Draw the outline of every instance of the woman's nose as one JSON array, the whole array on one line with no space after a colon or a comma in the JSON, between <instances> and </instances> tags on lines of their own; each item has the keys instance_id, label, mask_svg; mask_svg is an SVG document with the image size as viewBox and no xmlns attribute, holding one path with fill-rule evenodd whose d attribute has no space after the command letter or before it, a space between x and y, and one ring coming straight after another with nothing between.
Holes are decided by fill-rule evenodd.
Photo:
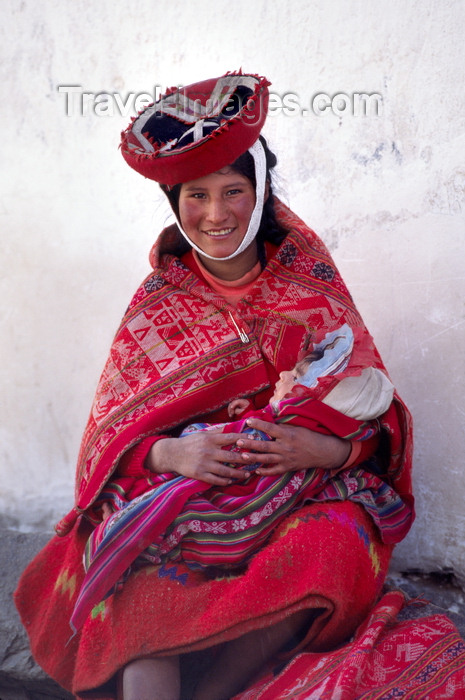
<instances>
[{"instance_id":1,"label":"woman's nose","mask_svg":"<svg viewBox=\"0 0 465 700\"><path fill-rule=\"evenodd\" d=\"M220 198L212 198L208 204L207 219L210 222L216 224L224 222L228 216L228 210L227 206L224 201Z\"/></svg>"}]
</instances>

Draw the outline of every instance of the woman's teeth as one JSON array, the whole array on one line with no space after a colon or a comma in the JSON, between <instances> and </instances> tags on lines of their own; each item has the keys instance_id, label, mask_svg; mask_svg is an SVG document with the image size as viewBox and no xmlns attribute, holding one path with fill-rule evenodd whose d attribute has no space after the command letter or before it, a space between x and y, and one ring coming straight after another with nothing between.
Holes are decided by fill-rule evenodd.
<instances>
[{"instance_id":1,"label":"woman's teeth","mask_svg":"<svg viewBox=\"0 0 465 700\"><path fill-rule=\"evenodd\" d=\"M232 232L234 228L226 228L228 229L214 230L216 231L208 230L210 231L205 231L206 234L210 236L221 236L226 235Z\"/></svg>"}]
</instances>

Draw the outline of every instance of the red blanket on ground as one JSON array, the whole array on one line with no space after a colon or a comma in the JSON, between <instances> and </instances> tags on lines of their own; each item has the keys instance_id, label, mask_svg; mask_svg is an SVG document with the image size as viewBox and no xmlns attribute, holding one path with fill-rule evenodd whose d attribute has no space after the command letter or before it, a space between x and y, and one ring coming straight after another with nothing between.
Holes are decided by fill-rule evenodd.
<instances>
[{"instance_id":1,"label":"red blanket on ground","mask_svg":"<svg viewBox=\"0 0 465 700\"><path fill-rule=\"evenodd\" d=\"M440 614L408 620L396 621L397 616L405 602L402 592L391 591L385 594L350 642L337 650L326 653L300 653L276 677L271 674L261 679L246 692L236 696L235 700L336 700L392 700L396 698L415 700L462 700L465 696L465 643L452 623L446 616Z\"/></svg>"},{"instance_id":2,"label":"red blanket on ground","mask_svg":"<svg viewBox=\"0 0 465 700\"><path fill-rule=\"evenodd\" d=\"M234 309L187 269L175 254L154 258L155 268L136 293L118 331L102 376L81 447L76 484L76 508L57 527L62 538L55 537L30 565L20 580L15 598L30 639L33 654L46 671L79 697L114 698L114 674L131 659L149 655L181 653L207 648L277 622L300 609L317 608L321 611L303 643L314 651L331 649L348 639L366 617L380 595L392 548L381 541L377 528L362 507L351 502L325 503L304 507L279 524L269 543L254 556L244 574L211 579L180 564L144 568L130 576L120 591L94 607L80 632L70 641L69 621L83 578L82 553L92 526L81 513L99 518L93 505L124 454L143 437L180 429L187 421L220 419L216 414L237 396L261 396L259 408L266 404L271 375L293 366L312 330L332 330L347 322L352 327L364 325L329 254L317 236L283 205L278 204L279 220L290 232L253 287ZM412 510L410 467L411 433L409 414L398 397L381 421L382 442L378 464L387 480ZM374 345L366 365L384 369ZM237 326L244 330L251 342L244 343L237 334Z\"/></svg>"}]
</instances>

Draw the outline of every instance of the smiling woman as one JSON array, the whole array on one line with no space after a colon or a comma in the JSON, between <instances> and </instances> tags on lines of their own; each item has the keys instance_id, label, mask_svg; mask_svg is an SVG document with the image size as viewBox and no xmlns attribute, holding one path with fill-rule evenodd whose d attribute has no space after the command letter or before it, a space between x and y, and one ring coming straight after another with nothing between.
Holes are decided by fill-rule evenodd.
<instances>
[{"instance_id":1,"label":"smiling woman","mask_svg":"<svg viewBox=\"0 0 465 700\"><path fill-rule=\"evenodd\" d=\"M132 121L122 137L122 155L136 171L162 185L178 221L161 232L151 252L152 270L136 292L121 323L102 374L83 439L78 463L75 507L57 526L58 535L33 561L22 578L15 596L36 658L50 675L80 698L135 700L169 699L224 700L244 691L277 651L304 649L314 652L343 644L363 621L381 592L393 545L407 533L413 518L410 476L411 436L408 412L397 394L377 417L343 430L347 416L323 402L338 378L325 376L312 404L316 420L294 423L294 404L289 421L267 423L262 417L280 373L290 368L315 339L357 327L370 341L359 356L350 346L343 358L343 372L357 378L371 366L384 376L385 369L331 256L314 232L273 195L271 171L277 162L260 133L268 104L267 79L235 73L169 92ZM227 421L229 404L246 397L261 417L251 417L251 428L268 433L270 440L258 441L236 431L183 431L190 423ZM331 495L317 503L305 492L284 511L285 495L314 474L328 483ZM378 507L387 488L400 506L383 523ZM250 493L266 483L276 497L271 521L270 503L259 489L250 514ZM210 507L220 500L226 510L240 504L232 524ZM185 518L190 508L197 514L202 494L208 494L201 528L198 517ZM332 484L333 474L346 474L351 493ZM184 672L185 662L199 671L194 683ZM197 651L210 665L196 664ZM177 518L167 493L176 498ZM251 538L259 536L256 547L248 549ZM251 474L252 457L261 467Z\"/></svg>"}]
</instances>

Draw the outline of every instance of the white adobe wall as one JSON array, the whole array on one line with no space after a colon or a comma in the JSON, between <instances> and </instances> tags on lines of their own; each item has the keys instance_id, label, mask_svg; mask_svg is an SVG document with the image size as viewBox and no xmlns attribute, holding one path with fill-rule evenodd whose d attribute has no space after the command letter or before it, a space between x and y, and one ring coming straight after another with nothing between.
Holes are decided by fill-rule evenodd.
<instances>
[{"instance_id":1,"label":"white adobe wall","mask_svg":"<svg viewBox=\"0 0 465 700\"><path fill-rule=\"evenodd\" d=\"M458 0L429 3L395 0L268 0L194 3L178 0L43 2L5 0L0 8L2 109L1 290L2 399L1 404L0 508L9 523L27 530L50 525L71 507L74 465L92 394L112 336L129 297L148 269L147 252L168 213L154 186L126 167L118 150L119 133L129 120L113 105L114 116L98 116L92 100L85 117L74 107L66 116L66 95L57 91L58 85L79 85L85 93L116 92L122 96L210 77L238 68L267 75L278 98L292 93L309 114L279 112L269 117L265 132L278 154L285 199L328 243L401 393L414 415L416 435L415 472L418 518L409 537L397 550L395 565L429 570L451 567L465 579L465 488L463 451L464 397L464 270L465 132L463 36L465 5ZM354 116L349 109L339 115L329 110L319 117L311 111L312 98L318 93L351 95L359 92L381 95L379 116Z\"/></svg>"}]
</instances>

